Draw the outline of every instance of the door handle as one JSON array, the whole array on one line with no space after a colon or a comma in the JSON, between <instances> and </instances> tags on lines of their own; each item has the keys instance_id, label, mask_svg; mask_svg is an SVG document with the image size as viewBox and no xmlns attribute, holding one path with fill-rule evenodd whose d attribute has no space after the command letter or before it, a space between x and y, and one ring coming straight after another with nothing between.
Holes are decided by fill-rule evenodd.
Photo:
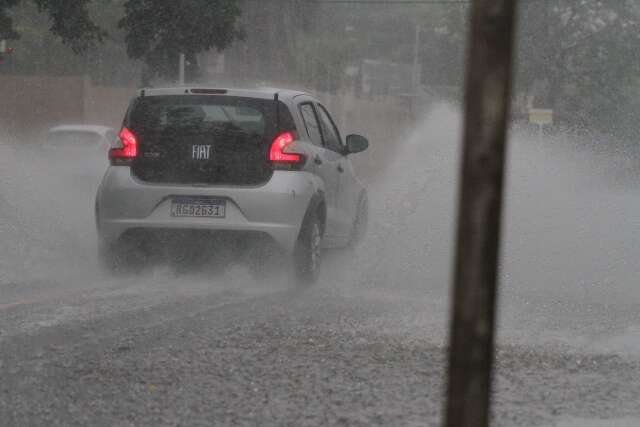
<instances>
[{"instance_id":1,"label":"door handle","mask_svg":"<svg viewBox=\"0 0 640 427\"><path fill-rule=\"evenodd\" d=\"M321 159L317 154L314 158L314 163L318 165L321 165L323 163Z\"/></svg>"},{"instance_id":2,"label":"door handle","mask_svg":"<svg viewBox=\"0 0 640 427\"><path fill-rule=\"evenodd\" d=\"M344 170L341 164L338 164L337 169L339 173L340 171L340 173L344 172Z\"/></svg>"}]
</instances>

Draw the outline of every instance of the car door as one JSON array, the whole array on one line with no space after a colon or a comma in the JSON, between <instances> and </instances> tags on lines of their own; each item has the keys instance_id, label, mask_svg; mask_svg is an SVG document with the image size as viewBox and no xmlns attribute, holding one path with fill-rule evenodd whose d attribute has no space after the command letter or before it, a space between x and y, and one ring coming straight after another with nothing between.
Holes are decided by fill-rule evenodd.
<instances>
[{"instance_id":1,"label":"car door","mask_svg":"<svg viewBox=\"0 0 640 427\"><path fill-rule=\"evenodd\" d=\"M335 152L326 149L323 141L320 124L317 113L317 108L311 98L305 97L300 97L297 107L304 126L305 139L309 139L313 145L313 154L311 159L312 171L323 180L325 187L325 200L327 211L326 225L324 238L326 244L331 245L333 240L340 237L341 233L341 226L339 222L339 215L337 207L338 200L339 178L336 172L338 165L338 157Z\"/></svg>"},{"instance_id":2,"label":"car door","mask_svg":"<svg viewBox=\"0 0 640 427\"><path fill-rule=\"evenodd\" d=\"M317 112L322 133L324 146L330 154L332 162L332 171L335 175L338 185L336 196L336 209L339 237L343 239L348 238L353 222L353 215L351 212L354 208L356 201L351 200L358 196L354 194L354 179L353 170L350 160L345 156L346 151L339 132L333 120L325 107L321 104L317 102Z\"/></svg>"}]
</instances>

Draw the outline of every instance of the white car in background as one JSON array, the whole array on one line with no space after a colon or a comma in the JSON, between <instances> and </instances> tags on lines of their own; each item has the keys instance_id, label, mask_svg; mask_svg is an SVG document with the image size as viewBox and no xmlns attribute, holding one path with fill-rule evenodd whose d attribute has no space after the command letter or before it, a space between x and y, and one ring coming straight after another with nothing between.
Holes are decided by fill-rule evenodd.
<instances>
[{"instance_id":1,"label":"white car in background","mask_svg":"<svg viewBox=\"0 0 640 427\"><path fill-rule=\"evenodd\" d=\"M56 166L54 175L58 176L78 178L86 178L92 181L99 180L108 166L107 155L111 147L118 139L117 132L112 128L106 126L92 125L63 125L50 128L47 133L43 146L43 156L50 165Z\"/></svg>"},{"instance_id":2,"label":"white car in background","mask_svg":"<svg viewBox=\"0 0 640 427\"><path fill-rule=\"evenodd\" d=\"M106 154L110 148L113 142L117 141L117 134L114 129L105 126L93 125L63 125L50 128L47 133L45 147L60 150L70 150L74 151L78 150L95 151Z\"/></svg>"}]
</instances>

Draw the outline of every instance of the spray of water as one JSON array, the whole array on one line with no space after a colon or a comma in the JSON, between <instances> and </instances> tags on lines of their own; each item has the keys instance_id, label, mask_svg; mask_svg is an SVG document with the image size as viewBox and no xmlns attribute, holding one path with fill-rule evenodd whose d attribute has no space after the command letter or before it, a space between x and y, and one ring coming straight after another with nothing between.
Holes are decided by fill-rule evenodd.
<instances>
[{"instance_id":1,"label":"spray of water","mask_svg":"<svg viewBox=\"0 0 640 427\"><path fill-rule=\"evenodd\" d=\"M634 190L635 172L632 166L639 156L631 150L622 151L598 149L611 141L561 133L541 137L524 129L510 129L503 223L499 309L501 339L522 341L531 345L542 342L559 341L584 347L600 343L609 334L622 334L614 342L640 342L628 334L638 335L633 313L640 297L636 281L639 266L635 261L640 250L640 222L634 213L640 208L640 199ZM404 299L413 322L400 322L398 329L417 326L423 335L433 326L444 334L449 304L459 168L461 127L460 112L451 106L441 105L432 109L425 120L407 140L398 142L399 151L396 159L370 188L372 211L370 232L354 263L342 269L332 265L332 282L351 285L389 300ZM608 341L595 347L600 351L618 351L621 347Z\"/></svg>"},{"instance_id":2,"label":"spray of water","mask_svg":"<svg viewBox=\"0 0 640 427\"><path fill-rule=\"evenodd\" d=\"M509 148L501 269L500 319L503 338L523 337L527 340L556 338L567 341L582 335L581 345L612 329L623 335L627 326L616 311L638 306L640 291L637 285L640 221L634 213L640 211L640 200L634 190L633 153L593 150L607 141L594 141L565 134L543 137L512 129ZM392 142L397 145L395 158L378 174L368 190L371 209L369 233L359 249L328 254L319 288L379 301L406 304L405 317L395 323L398 329L415 327L417 334L431 324L440 340L445 335L453 248L460 147L460 114L454 106L442 105L434 107L409 138ZM131 279L109 279L99 274L95 257L95 233L93 221L93 193L103 171L96 170L95 181L87 182L65 178L60 165L34 160L33 151L3 144L0 158L2 174L0 198L0 258L2 290L6 294L9 283L74 283L78 286L146 287L155 291L205 292L221 287L269 290L287 288L279 275L264 283L237 264L213 275L208 271L177 275L160 266L142 277Z\"/></svg>"}]
</instances>

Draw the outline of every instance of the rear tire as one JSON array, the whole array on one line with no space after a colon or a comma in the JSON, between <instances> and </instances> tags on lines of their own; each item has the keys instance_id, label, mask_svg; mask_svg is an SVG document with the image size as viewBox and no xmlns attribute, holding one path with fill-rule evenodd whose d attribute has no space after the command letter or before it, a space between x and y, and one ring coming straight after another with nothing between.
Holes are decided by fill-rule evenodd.
<instances>
[{"instance_id":1,"label":"rear tire","mask_svg":"<svg viewBox=\"0 0 640 427\"><path fill-rule=\"evenodd\" d=\"M312 213L304 221L299 235L294 254L294 268L298 281L302 284L311 284L316 282L320 273L321 257L322 227L316 213Z\"/></svg>"}]
</instances>

